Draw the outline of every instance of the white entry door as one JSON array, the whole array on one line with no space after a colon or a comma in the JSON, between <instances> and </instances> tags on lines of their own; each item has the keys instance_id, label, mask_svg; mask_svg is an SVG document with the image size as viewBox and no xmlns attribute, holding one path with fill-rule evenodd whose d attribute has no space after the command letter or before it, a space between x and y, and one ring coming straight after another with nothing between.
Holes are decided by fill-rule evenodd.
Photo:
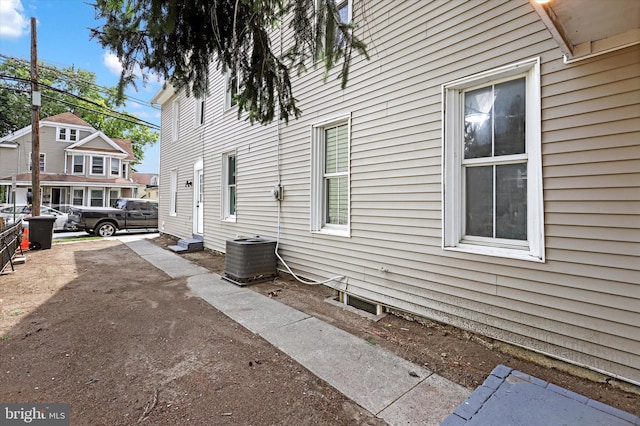
<instances>
[{"instance_id":1,"label":"white entry door","mask_svg":"<svg viewBox=\"0 0 640 426\"><path fill-rule=\"evenodd\" d=\"M194 215L193 213L194 221L194 233L201 235L203 234L204 210L204 182L203 169L196 169L194 178Z\"/></svg>"}]
</instances>

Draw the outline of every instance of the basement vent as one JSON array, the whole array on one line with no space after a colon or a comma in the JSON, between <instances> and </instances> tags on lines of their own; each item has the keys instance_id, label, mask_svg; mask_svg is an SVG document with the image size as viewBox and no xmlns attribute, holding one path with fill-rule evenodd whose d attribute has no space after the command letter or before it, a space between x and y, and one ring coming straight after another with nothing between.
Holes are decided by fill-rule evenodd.
<instances>
[{"instance_id":1,"label":"basement vent","mask_svg":"<svg viewBox=\"0 0 640 426\"><path fill-rule=\"evenodd\" d=\"M277 259L275 253L275 241L259 238L244 238L240 239L226 240L225 273L225 279L239 285L245 285L265 281L274 278L277 274Z\"/></svg>"},{"instance_id":2,"label":"basement vent","mask_svg":"<svg viewBox=\"0 0 640 426\"><path fill-rule=\"evenodd\" d=\"M375 315L381 315L384 311L383 306L354 296L352 295L341 292L340 297L343 303L356 309L362 311Z\"/></svg>"}]
</instances>

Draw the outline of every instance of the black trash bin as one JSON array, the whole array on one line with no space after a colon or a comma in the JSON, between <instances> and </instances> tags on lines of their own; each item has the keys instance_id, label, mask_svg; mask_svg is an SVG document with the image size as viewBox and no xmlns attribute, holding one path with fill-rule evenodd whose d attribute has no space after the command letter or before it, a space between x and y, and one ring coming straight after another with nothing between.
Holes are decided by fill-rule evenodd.
<instances>
[{"instance_id":1,"label":"black trash bin","mask_svg":"<svg viewBox=\"0 0 640 426\"><path fill-rule=\"evenodd\" d=\"M50 249L52 244L53 230L53 225L56 219L54 216L36 216L32 217L26 218L24 220L29 222L29 245L30 249Z\"/></svg>"}]
</instances>

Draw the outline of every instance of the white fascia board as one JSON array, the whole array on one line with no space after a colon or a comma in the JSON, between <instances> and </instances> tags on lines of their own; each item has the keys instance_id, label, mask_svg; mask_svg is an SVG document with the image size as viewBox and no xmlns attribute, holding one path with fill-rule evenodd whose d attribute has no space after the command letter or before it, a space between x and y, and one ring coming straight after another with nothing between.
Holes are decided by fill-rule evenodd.
<instances>
[{"instance_id":1,"label":"white fascia board","mask_svg":"<svg viewBox=\"0 0 640 426\"><path fill-rule=\"evenodd\" d=\"M174 87L170 83L165 83L161 89L151 98L150 103L155 104L161 105L167 102L170 98L174 96L176 92Z\"/></svg>"},{"instance_id":2,"label":"white fascia board","mask_svg":"<svg viewBox=\"0 0 640 426\"><path fill-rule=\"evenodd\" d=\"M67 150L71 148L77 148L99 137L101 138L111 146L115 149L128 156L128 153L124 150L110 138L100 131L97 132L69 146L65 149Z\"/></svg>"}]
</instances>

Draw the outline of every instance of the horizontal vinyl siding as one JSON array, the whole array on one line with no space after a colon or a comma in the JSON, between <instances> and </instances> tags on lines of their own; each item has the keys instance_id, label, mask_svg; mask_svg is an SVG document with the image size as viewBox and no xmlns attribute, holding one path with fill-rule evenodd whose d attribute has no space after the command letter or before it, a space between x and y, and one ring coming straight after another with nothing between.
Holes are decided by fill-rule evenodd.
<instances>
[{"instance_id":1,"label":"horizontal vinyl siding","mask_svg":"<svg viewBox=\"0 0 640 426\"><path fill-rule=\"evenodd\" d=\"M354 19L359 23L356 32L367 43L371 60L356 56L350 70L348 88L341 90L333 69L324 81L321 66L293 79L294 93L303 112L301 119L263 126L236 120L236 109L224 111L224 80L213 67L204 126L193 130L194 100L183 98L180 142L167 144L164 137L171 134L171 100L163 106L161 158L161 217L168 232L182 237L191 235L192 189L182 188L185 180L193 177L193 163L202 156L205 176L205 246L224 252L226 239L242 235L277 236L278 206L269 192L280 178L285 191L281 207L281 254L291 268L302 276L323 280L340 274L346 277L336 287L372 301L451 324L640 382L640 286L638 282L640 241L640 146L638 46L568 65L545 26L526 0L478 2L366 2L354 0ZM537 263L442 250L442 111L441 84L533 57L541 57L542 146L546 263ZM351 116L350 181L351 237L310 233L311 128L314 124L346 116ZM221 155L232 150L237 152L237 221L221 221ZM179 167L179 216L168 218L169 169Z\"/></svg>"},{"instance_id":2,"label":"horizontal vinyl siding","mask_svg":"<svg viewBox=\"0 0 640 426\"><path fill-rule=\"evenodd\" d=\"M624 51L570 66L561 63L561 53L527 2L462 3L454 2L403 2L401 6L381 2L367 6L367 19L360 27L370 48L371 62L357 60L352 69L348 86L343 92L331 78L324 84L318 71L301 77L295 87L304 116L284 129L281 153L285 186L295 186L296 192L287 192L283 206L283 235L280 251L293 269L308 277L323 279L336 275L348 276L339 286L365 298L438 319L639 381L640 367L638 351L640 287L638 283L638 143L637 52ZM442 182L441 83L535 56L542 56L543 160L547 262L542 264L441 251ZM310 125L349 113L352 117L351 176L351 238L308 234L309 175L304 173L309 162Z\"/></svg>"}]
</instances>

